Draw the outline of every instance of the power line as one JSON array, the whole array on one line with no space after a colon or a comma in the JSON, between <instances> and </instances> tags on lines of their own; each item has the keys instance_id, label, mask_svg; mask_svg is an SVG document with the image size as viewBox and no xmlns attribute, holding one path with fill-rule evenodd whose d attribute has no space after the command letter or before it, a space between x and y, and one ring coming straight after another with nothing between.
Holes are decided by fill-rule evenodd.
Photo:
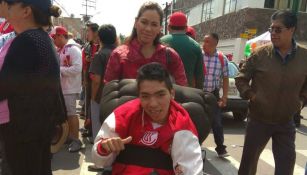
<instances>
[{"instance_id":1,"label":"power line","mask_svg":"<svg viewBox=\"0 0 307 175\"><path fill-rule=\"evenodd\" d=\"M81 14L83 17L84 22L90 21L89 20L91 16L92 18L92 15L88 15L88 10L89 8L93 8L96 9L96 0L84 0L82 4L82 6L85 6L85 14Z\"/></svg>"}]
</instances>

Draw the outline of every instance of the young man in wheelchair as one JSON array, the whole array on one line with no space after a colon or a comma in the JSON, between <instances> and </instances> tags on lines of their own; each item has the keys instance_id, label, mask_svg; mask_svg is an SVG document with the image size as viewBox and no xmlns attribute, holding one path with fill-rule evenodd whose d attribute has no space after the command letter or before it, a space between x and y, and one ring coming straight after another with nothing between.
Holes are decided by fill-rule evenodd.
<instances>
[{"instance_id":1,"label":"young man in wheelchair","mask_svg":"<svg viewBox=\"0 0 307 175\"><path fill-rule=\"evenodd\" d=\"M195 175L202 174L203 164L197 131L187 111L179 104L173 100L175 94L169 74L159 63L150 63L140 68L138 72L137 83L139 98L129 101L115 109L107 118L104 122L95 140L92 152L93 161L97 167L105 167L112 166L112 174L131 174L135 175L140 174L158 174Z\"/></svg>"}]
</instances>

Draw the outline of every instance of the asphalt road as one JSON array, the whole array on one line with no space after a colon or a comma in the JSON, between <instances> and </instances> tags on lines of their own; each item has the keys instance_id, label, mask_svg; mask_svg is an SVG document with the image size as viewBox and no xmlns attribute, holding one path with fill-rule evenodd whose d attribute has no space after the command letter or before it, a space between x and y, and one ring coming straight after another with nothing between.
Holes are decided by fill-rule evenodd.
<instances>
[{"instance_id":1,"label":"asphalt road","mask_svg":"<svg viewBox=\"0 0 307 175\"><path fill-rule=\"evenodd\" d=\"M230 155L230 156L224 159L218 158L214 150L215 146L214 140L212 134L210 134L203 144L202 146L206 148L207 152L207 157L208 161L205 162L205 167L206 173L214 175L236 175L239 167L243 149L246 121L241 122L233 121L231 114L225 114L223 122L224 130L225 144ZM296 137L296 163L294 173L294 175L305 175L305 168L307 161L307 108L303 108L301 115L305 117L301 120L302 124L297 130ZM257 171L257 175L274 175L274 160L272 152L272 144L271 139L266 146L260 157L258 164Z\"/></svg>"}]
</instances>

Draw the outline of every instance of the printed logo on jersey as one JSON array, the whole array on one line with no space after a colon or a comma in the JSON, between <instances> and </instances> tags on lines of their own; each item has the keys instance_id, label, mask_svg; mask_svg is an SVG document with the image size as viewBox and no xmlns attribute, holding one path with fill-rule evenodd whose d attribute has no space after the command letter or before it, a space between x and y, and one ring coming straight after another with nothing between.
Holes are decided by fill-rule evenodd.
<instances>
[{"instance_id":1,"label":"printed logo on jersey","mask_svg":"<svg viewBox=\"0 0 307 175\"><path fill-rule=\"evenodd\" d=\"M156 142L158 138L158 132L156 131L146 131L144 134L143 138L141 139L141 143L143 143L145 145L150 146L156 143Z\"/></svg>"}]
</instances>

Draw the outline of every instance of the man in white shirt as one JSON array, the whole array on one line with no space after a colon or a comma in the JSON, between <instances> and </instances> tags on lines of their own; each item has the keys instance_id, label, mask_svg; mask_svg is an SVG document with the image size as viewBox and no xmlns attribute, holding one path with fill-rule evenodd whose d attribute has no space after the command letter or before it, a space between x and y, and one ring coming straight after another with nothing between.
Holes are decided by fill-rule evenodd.
<instances>
[{"instance_id":1,"label":"man in white shirt","mask_svg":"<svg viewBox=\"0 0 307 175\"><path fill-rule=\"evenodd\" d=\"M79 139L79 122L76 111L76 101L81 90L81 80L82 62L80 45L76 44L73 39L68 39L68 33L65 28L60 26L56 26L51 32L51 37L52 37L57 48L57 53L58 51L60 61L61 83L62 89L64 96L67 112L69 128L69 138L71 142L68 148L68 152L76 152L80 150L82 146L82 142Z\"/></svg>"}]
</instances>

